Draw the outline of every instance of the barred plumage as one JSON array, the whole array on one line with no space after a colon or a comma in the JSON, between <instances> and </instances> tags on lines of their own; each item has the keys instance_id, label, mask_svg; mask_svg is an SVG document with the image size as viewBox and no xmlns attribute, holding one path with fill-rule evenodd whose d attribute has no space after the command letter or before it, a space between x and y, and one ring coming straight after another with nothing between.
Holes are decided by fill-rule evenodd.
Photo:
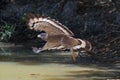
<instances>
[{"instance_id":1,"label":"barred plumage","mask_svg":"<svg viewBox=\"0 0 120 80\"><path fill-rule=\"evenodd\" d=\"M91 43L85 40L80 39L72 37L74 36L74 35L71 30L70 30L65 26L63 25L59 22L55 20L50 18L51 17L39 16L38 15L36 16L32 14L30 14L27 18L27 24L29 28L37 31L45 31L45 33L42 33L38 35L38 37L48 42L43 46L44 47L37 50L35 47L33 50L34 51L36 50L37 53L44 50L57 49L70 49L70 50L72 54L73 59L75 62L77 55L75 53L75 51L85 51L90 54L92 54L91 50L92 48Z\"/></svg>"}]
</instances>

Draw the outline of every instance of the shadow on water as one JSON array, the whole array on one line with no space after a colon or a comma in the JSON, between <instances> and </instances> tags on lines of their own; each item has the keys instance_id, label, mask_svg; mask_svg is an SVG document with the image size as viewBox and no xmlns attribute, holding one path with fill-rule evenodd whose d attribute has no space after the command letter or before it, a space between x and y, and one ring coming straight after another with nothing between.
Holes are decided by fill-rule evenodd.
<instances>
[{"instance_id":1,"label":"shadow on water","mask_svg":"<svg viewBox=\"0 0 120 80\"><path fill-rule=\"evenodd\" d=\"M119 79L120 77L119 78L120 73L118 72L104 71L99 71L89 70L86 70L82 71L70 71L69 70L68 75L63 75L67 78L65 79L66 78L62 79L58 78L52 78L47 80L74 80L72 79L79 80L89 80L87 79L92 80L101 80L114 79Z\"/></svg>"},{"instance_id":2,"label":"shadow on water","mask_svg":"<svg viewBox=\"0 0 120 80\"><path fill-rule=\"evenodd\" d=\"M39 54L33 54L35 53L31 54L26 54L28 55L25 54L24 56L24 52L22 56L21 54L19 55L20 54L8 55L1 55L0 57L0 61L7 61L22 62L31 62L46 63L68 63L72 61L71 58L71 56L69 55L61 55L60 52L49 52L45 53L47 52L43 52Z\"/></svg>"},{"instance_id":3,"label":"shadow on water","mask_svg":"<svg viewBox=\"0 0 120 80\"><path fill-rule=\"evenodd\" d=\"M117 79L115 78L120 78L119 75L120 75L120 71L111 71L107 70L109 71L105 70L97 70L99 71L91 70L86 70L82 71L69 71L69 73L73 73L71 75L67 75L65 76L72 77L84 78L84 77L96 79L106 79L104 78L108 79L109 77L109 79L113 78Z\"/></svg>"},{"instance_id":4,"label":"shadow on water","mask_svg":"<svg viewBox=\"0 0 120 80\"><path fill-rule=\"evenodd\" d=\"M33 66L39 68L41 68L40 71L43 69L47 69L51 71L51 68L54 68L52 74L51 73L47 74L48 73L47 71L44 75L44 77L47 77L40 80L98 80L115 79L120 79L120 64L108 64L98 63L94 61L92 57L87 56L83 57L79 57L78 61L77 62L73 62L71 58L70 52L68 51L62 52L64 51L46 51L39 54L35 54L30 50L32 49L21 47L13 47L15 48L9 47L11 48L5 48L0 50L0 53L6 53L6 55L1 55L0 57L0 61L3 62L17 62L20 66L24 65L25 67L26 65L28 69L30 64L30 66ZM41 78L40 77L42 73L34 72L33 73L29 73L29 77L32 78L34 78L33 80L39 80L35 78L39 78ZM57 72L59 73L57 76L55 72ZM42 65L45 64L46 64L46 66ZM56 71L54 71L55 68ZM27 79L30 80L32 79ZM10 55L7 55L8 54Z\"/></svg>"}]
</instances>

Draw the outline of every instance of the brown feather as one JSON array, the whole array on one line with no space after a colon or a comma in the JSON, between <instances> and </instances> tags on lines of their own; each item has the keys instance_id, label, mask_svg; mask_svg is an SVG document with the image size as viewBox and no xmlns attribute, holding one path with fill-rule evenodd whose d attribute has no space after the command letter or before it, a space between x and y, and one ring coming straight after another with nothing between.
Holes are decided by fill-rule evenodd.
<instances>
[{"instance_id":1,"label":"brown feather","mask_svg":"<svg viewBox=\"0 0 120 80\"><path fill-rule=\"evenodd\" d=\"M46 38L46 35L41 36L46 40L44 41L48 41L47 42L41 50L41 51L46 50L55 49L53 48L57 49L61 49L61 47L62 45L64 49L70 49L70 50L72 54L73 60L77 60L75 59L76 57L75 51L82 51L82 50L87 52L88 54L92 54L91 47L92 49L91 45L92 44L88 41L72 37L73 36L74 36L73 32L67 28L67 27L63 25L59 22L55 20L50 18L51 17L41 16L39 14L35 15L33 14L29 14L26 18L27 25L29 25L28 27L37 31L45 31L46 33L47 34L48 34Z\"/></svg>"},{"instance_id":2,"label":"brown feather","mask_svg":"<svg viewBox=\"0 0 120 80\"><path fill-rule=\"evenodd\" d=\"M30 14L26 17L26 21L28 25L30 24L33 25L34 28L36 24L41 23L41 24L39 24L41 26L37 29L40 30L41 27L45 26L47 24L47 26L46 27L49 27L44 29L43 31L45 31L45 29L48 29L49 28L49 29L51 29L50 31L49 30L47 30L47 32L46 33L50 34L52 32L52 33L55 32L54 34L60 34L61 32L62 34L69 35L69 36L73 36L74 34L72 33L72 31L67 28L66 26L62 25L61 23L55 20L45 16L41 16L39 17L39 15L38 14L36 16L32 14ZM40 21L39 20L37 22L34 22L35 17L37 19L41 18L41 19L45 19L48 20L48 22L45 21ZM30 23L30 19L33 20L33 23ZM53 29L51 27L55 27ZM51 22L54 24L51 24ZM29 26L29 27L32 27L32 26ZM58 30L55 32L55 30ZM51 21L50 23L49 21ZM67 32L67 34L65 32ZM42 26L41 25L42 24ZM58 25L56 26L56 25ZM57 27L57 26L59 26ZM64 31L66 31L64 32Z\"/></svg>"}]
</instances>

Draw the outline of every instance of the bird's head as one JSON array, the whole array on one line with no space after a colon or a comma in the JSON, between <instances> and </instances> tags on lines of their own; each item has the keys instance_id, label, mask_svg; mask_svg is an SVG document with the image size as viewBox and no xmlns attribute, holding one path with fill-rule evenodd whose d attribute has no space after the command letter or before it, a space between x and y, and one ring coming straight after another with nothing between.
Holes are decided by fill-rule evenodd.
<instances>
[{"instance_id":1,"label":"bird's head","mask_svg":"<svg viewBox=\"0 0 120 80\"><path fill-rule=\"evenodd\" d=\"M41 33L37 35L37 37L42 39L46 41L48 37L48 34L46 33Z\"/></svg>"}]
</instances>

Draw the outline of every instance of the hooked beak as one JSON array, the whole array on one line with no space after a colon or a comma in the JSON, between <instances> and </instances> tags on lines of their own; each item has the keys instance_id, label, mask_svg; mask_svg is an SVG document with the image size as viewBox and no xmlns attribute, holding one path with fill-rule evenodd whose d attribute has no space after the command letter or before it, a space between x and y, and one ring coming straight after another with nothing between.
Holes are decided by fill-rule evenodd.
<instances>
[{"instance_id":1,"label":"hooked beak","mask_svg":"<svg viewBox=\"0 0 120 80\"><path fill-rule=\"evenodd\" d=\"M41 35L39 34L36 36L39 38L41 38Z\"/></svg>"}]
</instances>

